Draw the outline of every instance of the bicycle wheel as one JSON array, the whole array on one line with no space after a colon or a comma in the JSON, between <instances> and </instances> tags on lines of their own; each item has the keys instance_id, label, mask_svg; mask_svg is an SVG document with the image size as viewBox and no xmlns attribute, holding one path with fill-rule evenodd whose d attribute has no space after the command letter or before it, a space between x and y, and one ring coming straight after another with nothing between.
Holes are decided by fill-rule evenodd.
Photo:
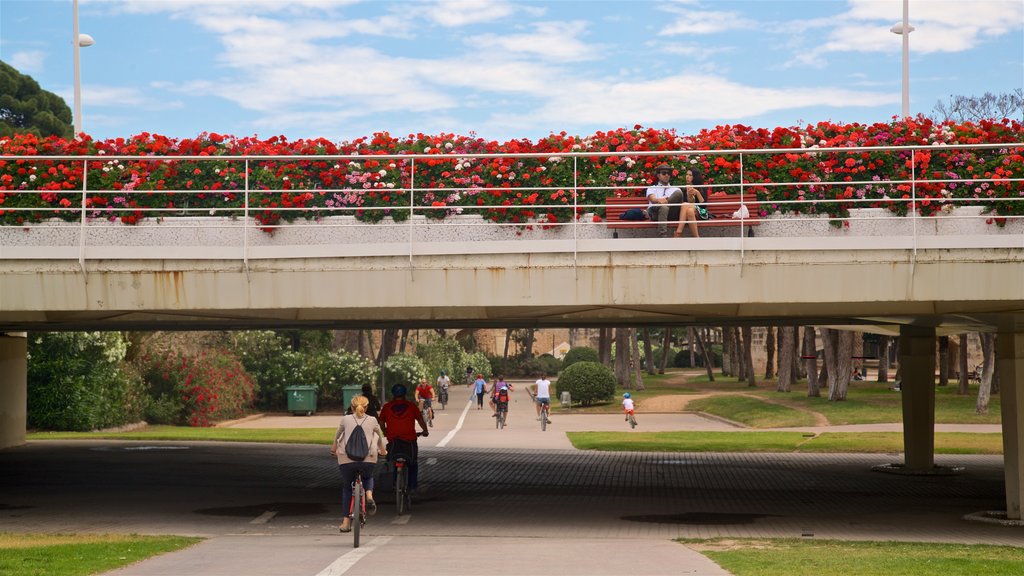
<instances>
[{"instance_id":1,"label":"bicycle wheel","mask_svg":"<svg viewBox=\"0 0 1024 576\"><path fill-rule=\"evenodd\" d=\"M495 425L497 429L501 429L501 422L502 416L500 410L495 414Z\"/></svg>"},{"instance_id":2,"label":"bicycle wheel","mask_svg":"<svg viewBox=\"0 0 1024 576\"><path fill-rule=\"evenodd\" d=\"M360 544L360 537L361 527L364 521L364 497L363 486L361 480L357 480L354 484L351 508L352 514L350 519L354 541L354 548L358 548Z\"/></svg>"},{"instance_id":3,"label":"bicycle wheel","mask_svg":"<svg viewBox=\"0 0 1024 576\"><path fill-rule=\"evenodd\" d=\"M541 414L541 425L542 431L546 431L548 420L548 410L546 406L542 407Z\"/></svg>"},{"instance_id":4,"label":"bicycle wheel","mask_svg":"<svg viewBox=\"0 0 1024 576\"><path fill-rule=\"evenodd\" d=\"M395 483L395 498L397 514L402 515L406 514L408 510L408 470L404 464L398 468Z\"/></svg>"},{"instance_id":5,"label":"bicycle wheel","mask_svg":"<svg viewBox=\"0 0 1024 576\"><path fill-rule=\"evenodd\" d=\"M635 428L637 424L633 415L634 414L629 414L628 417L631 428Z\"/></svg>"},{"instance_id":6,"label":"bicycle wheel","mask_svg":"<svg viewBox=\"0 0 1024 576\"><path fill-rule=\"evenodd\" d=\"M428 424L428 426L432 427L433 425L433 420L430 415L430 411L429 408L424 408L422 412L423 417L424 419Z\"/></svg>"},{"instance_id":7,"label":"bicycle wheel","mask_svg":"<svg viewBox=\"0 0 1024 576\"><path fill-rule=\"evenodd\" d=\"M505 410L499 410L497 419L499 424L499 429L503 429L505 425L506 416L507 414Z\"/></svg>"}]
</instances>

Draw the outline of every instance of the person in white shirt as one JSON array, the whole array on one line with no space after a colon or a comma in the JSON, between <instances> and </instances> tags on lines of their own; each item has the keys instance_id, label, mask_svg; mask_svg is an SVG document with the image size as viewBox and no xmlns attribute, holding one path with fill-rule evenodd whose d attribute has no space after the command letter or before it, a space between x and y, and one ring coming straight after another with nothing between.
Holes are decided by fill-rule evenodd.
<instances>
[{"instance_id":1,"label":"person in white shirt","mask_svg":"<svg viewBox=\"0 0 1024 576\"><path fill-rule=\"evenodd\" d=\"M550 406L550 388L551 384L544 373L541 373L538 380L534 383L535 391L534 395L535 399L535 406L537 414L537 420L540 420L541 408L542 403Z\"/></svg>"},{"instance_id":2,"label":"person in white shirt","mask_svg":"<svg viewBox=\"0 0 1024 576\"><path fill-rule=\"evenodd\" d=\"M656 167L655 172L657 183L647 188L646 193L649 204L647 210L649 218L657 223L659 237L668 237L668 218L671 205L681 205L683 200L683 191L679 188L670 184L673 169L667 164L661 164Z\"/></svg>"},{"instance_id":3,"label":"person in white shirt","mask_svg":"<svg viewBox=\"0 0 1024 576\"><path fill-rule=\"evenodd\" d=\"M627 392L623 394L623 399L622 403L626 417L626 421L630 420L629 419L629 415L633 413L635 417L634 402L631 397L631 394Z\"/></svg>"}]
</instances>

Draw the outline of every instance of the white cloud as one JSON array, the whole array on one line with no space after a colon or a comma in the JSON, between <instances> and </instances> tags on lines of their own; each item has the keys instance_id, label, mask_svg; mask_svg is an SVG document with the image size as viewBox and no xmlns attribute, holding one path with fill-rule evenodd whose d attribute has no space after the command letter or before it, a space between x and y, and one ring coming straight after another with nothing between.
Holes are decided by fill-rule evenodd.
<instances>
[{"instance_id":1,"label":"white cloud","mask_svg":"<svg viewBox=\"0 0 1024 576\"><path fill-rule=\"evenodd\" d=\"M37 50L28 50L12 53L7 63L23 73L30 74L41 73L44 69L43 65L47 55L45 52Z\"/></svg>"},{"instance_id":2,"label":"white cloud","mask_svg":"<svg viewBox=\"0 0 1024 576\"><path fill-rule=\"evenodd\" d=\"M734 11L670 10L677 14L676 20L661 28L657 35L666 36L689 34L710 34L732 30L753 28L757 26L756 22L741 16Z\"/></svg>"},{"instance_id":3,"label":"white cloud","mask_svg":"<svg viewBox=\"0 0 1024 576\"><path fill-rule=\"evenodd\" d=\"M511 15L516 11L516 7L506 2L499 0L441 0L436 2L421 2L416 8L411 10L410 13L421 15L433 22L444 27L457 27L493 21Z\"/></svg>"},{"instance_id":4,"label":"white cloud","mask_svg":"<svg viewBox=\"0 0 1024 576\"><path fill-rule=\"evenodd\" d=\"M527 54L544 59L563 61L581 61L599 58L598 48L583 42L577 38L586 31L587 23L582 21L572 22L541 22L532 24L534 31L530 33L501 35L497 34L486 34L467 37L465 43L480 50L497 51L507 54Z\"/></svg>"}]
</instances>

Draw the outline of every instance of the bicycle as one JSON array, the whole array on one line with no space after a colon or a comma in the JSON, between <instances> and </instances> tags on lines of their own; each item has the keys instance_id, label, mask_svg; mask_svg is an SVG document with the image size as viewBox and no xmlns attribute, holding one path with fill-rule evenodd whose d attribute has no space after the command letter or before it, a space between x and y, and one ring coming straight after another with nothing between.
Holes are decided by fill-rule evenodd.
<instances>
[{"instance_id":1,"label":"bicycle","mask_svg":"<svg viewBox=\"0 0 1024 576\"><path fill-rule=\"evenodd\" d=\"M635 429L637 425L634 415L632 412L627 412L626 419L628 422L631 428Z\"/></svg>"},{"instance_id":2,"label":"bicycle","mask_svg":"<svg viewBox=\"0 0 1024 576\"><path fill-rule=\"evenodd\" d=\"M362 475L357 472L355 480L352 485L352 498L350 504L349 513L351 530L353 534L354 544L354 548L358 548L360 544L360 535L361 529L366 521L366 503L365 492L362 481Z\"/></svg>"},{"instance_id":3,"label":"bicycle","mask_svg":"<svg viewBox=\"0 0 1024 576\"><path fill-rule=\"evenodd\" d=\"M411 509L411 497L408 486L409 478L409 465L414 461L413 446L410 442L396 439L392 443L390 451L396 472L394 484L397 515L406 515ZM417 436L423 436L423 433L417 433Z\"/></svg>"},{"instance_id":4,"label":"bicycle","mask_svg":"<svg viewBox=\"0 0 1024 576\"><path fill-rule=\"evenodd\" d=\"M448 388L441 388L438 393L438 401L441 406L441 409L444 410L445 406L448 402Z\"/></svg>"},{"instance_id":5,"label":"bicycle","mask_svg":"<svg viewBox=\"0 0 1024 576\"><path fill-rule=\"evenodd\" d=\"M507 403L498 402L496 408L496 428L503 429L506 423L507 413L508 408Z\"/></svg>"},{"instance_id":6,"label":"bicycle","mask_svg":"<svg viewBox=\"0 0 1024 576\"><path fill-rule=\"evenodd\" d=\"M540 417L541 427L541 431L546 431L547 425L550 422L548 418L550 407L550 403L541 403Z\"/></svg>"},{"instance_id":7,"label":"bicycle","mask_svg":"<svg viewBox=\"0 0 1024 576\"><path fill-rule=\"evenodd\" d=\"M432 411L430 406L428 406L426 402L422 402L422 406L421 411L424 421L427 422L428 426L431 427L433 426L433 420Z\"/></svg>"}]
</instances>

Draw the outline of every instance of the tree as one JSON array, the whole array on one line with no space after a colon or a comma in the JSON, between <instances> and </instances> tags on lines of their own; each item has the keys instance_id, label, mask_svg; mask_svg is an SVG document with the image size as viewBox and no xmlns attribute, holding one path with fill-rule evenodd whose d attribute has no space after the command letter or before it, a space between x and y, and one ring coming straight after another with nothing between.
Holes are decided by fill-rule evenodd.
<instances>
[{"instance_id":1,"label":"tree","mask_svg":"<svg viewBox=\"0 0 1024 576\"><path fill-rule=\"evenodd\" d=\"M825 362L828 371L829 401L845 401L852 370L853 335L852 331L822 328L822 338L824 346Z\"/></svg>"},{"instance_id":2,"label":"tree","mask_svg":"<svg viewBox=\"0 0 1024 576\"><path fill-rule=\"evenodd\" d=\"M742 334L742 340L740 361L748 387L756 387L756 378L754 366L752 358L752 330L750 326L745 326L741 328Z\"/></svg>"},{"instance_id":3,"label":"tree","mask_svg":"<svg viewBox=\"0 0 1024 576\"><path fill-rule=\"evenodd\" d=\"M939 386L947 386L949 382L949 336L938 336L939 360Z\"/></svg>"},{"instance_id":4,"label":"tree","mask_svg":"<svg viewBox=\"0 0 1024 576\"><path fill-rule=\"evenodd\" d=\"M957 122L975 122L980 120L1009 118L1019 120L1024 120L1024 88L1017 88L1013 92L996 95L988 92L981 96L951 95L948 102L938 101L933 110L933 116L941 121L950 120Z\"/></svg>"},{"instance_id":5,"label":"tree","mask_svg":"<svg viewBox=\"0 0 1024 576\"><path fill-rule=\"evenodd\" d=\"M775 375L774 364L775 366L776 344L776 332L774 326L766 326L766 357L765 379L767 380L772 379Z\"/></svg>"},{"instance_id":6,"label":"tree","mask_svg":"<svg viewBox=\"0 0 1024 576\"><path fill-rule=\"evenodd\" d=\"M969 393L968 342L967 333L962 333L958 335L959 341L958 368L959 373L958 384L958 395L966 395Z\"/></svg>"},{"instance_id":7,"label":"tree","mask_svg":"<svg viewBox=\"0 0 1024 576\"><path fill-rule=\"evenodd\" d=\"M789 326L782 326L779 330L780 343L778 352L779 354L779 367L776 391L781 392L790 392L792 383L796 380L792 358L796 353L797 347L796 340L796 334L797 328Z\"/></svg>"},{"instance_id":8,"label":"tree","mask_svg":"<svg viewBox=\"0 0 1024 576\"><path fill-rule=\"evenodd\" d=\"M983 361L981 375L981 381L979 388L976 405L976 414L987 414L989 401L990 400L995 363L995 335L991 333L979 333L983 357Z\"/></svg>"},{"instance_id":9,"label":"tree","mask_svg":"<svg viewBox=\"0 0 1024 576\"><path fill-rule=\"evenodd\" d=\"M820 397L820 386L818 378L818 374L816 350L816 332L814 328L810 326L804 327L803 348L803 355L806 359L807 364L806 369L808 381L808 397Z\"/></svg>"},{"instance_id":10,"label":"tree","mask_svg":"<svg viewBox=\"0 0 1024 576\"><path fill-rule=\"evenodd\" d=\"M656 368L654 364L653 350L651 342L651 334L649 328L645 327L642 332L644 347L644 354L646 367L648 374L652 375L656 374ZM664 350L662 355L663 357L667 356L668 351Z\"/></svg>"},{"instance_id":11,"label":"tree","mask_svg":"<svg viewBox=\"0 0 1024 576\"><path fill-rule=\"evenodd\" d=\"M0 61L0 136L8 136L18 133L30 133L42 136L56 136L69 139L73 137L72 114L64 100L55 94L42 89L34 79L19 72L5 62Z\"/></svg>"}]
</instances>

